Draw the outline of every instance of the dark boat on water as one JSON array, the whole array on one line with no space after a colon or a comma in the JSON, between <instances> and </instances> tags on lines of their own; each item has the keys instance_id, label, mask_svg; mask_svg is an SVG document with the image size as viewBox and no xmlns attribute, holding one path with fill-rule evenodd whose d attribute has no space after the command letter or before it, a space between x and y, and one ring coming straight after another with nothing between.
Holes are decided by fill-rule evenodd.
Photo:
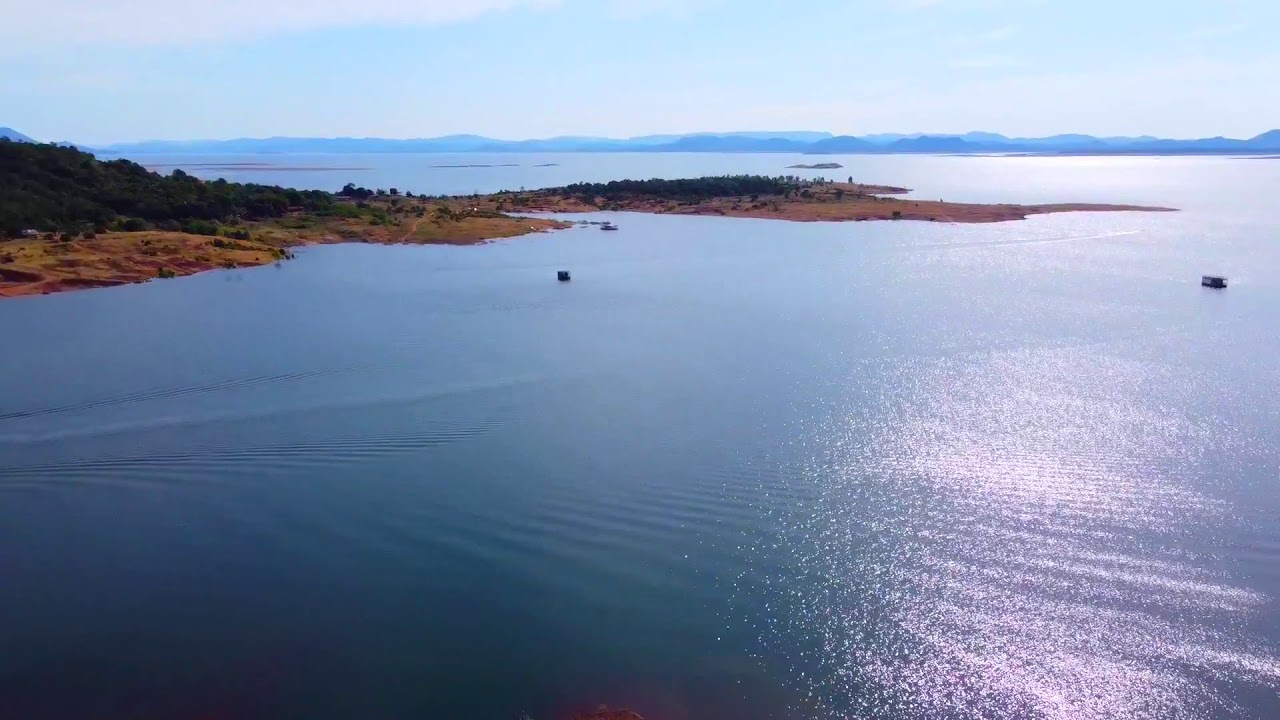
<instances>
[{"instance_id":1,"label":"dark boat on water","mask_svg":"<svg viewBox=\"0 0 1280 720\"><path fill-rule=\"evenodd\" d=\"M571 280L571 273L567 270L561 270L557 272L557 277L558 281L563 282L567 282Z\"/></svg>"}]
</instances>

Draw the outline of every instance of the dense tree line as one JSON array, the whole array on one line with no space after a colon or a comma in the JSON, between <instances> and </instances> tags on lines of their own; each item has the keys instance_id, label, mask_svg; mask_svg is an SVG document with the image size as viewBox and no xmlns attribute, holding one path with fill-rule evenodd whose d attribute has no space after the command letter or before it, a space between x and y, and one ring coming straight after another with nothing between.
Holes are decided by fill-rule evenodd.
<instances>
[{"instance_id":1,"label":"dense tree line","mask_svg":"<svg viewBox=\"0 0 1280 720\"><path fill-rule=\"evenodd\" d=\"M376 195L376 191L357 186L353 183L348 183L337 193L344 197L361 200L365 200Z\"/></svg>"},{"instance_id":2,"label":"dense tree line","mask_svg":"<svg viewBox=\"0 0 1280 720\"><path fill-rule=\"evenodd\" d=\"M234 183L223 180L203 181L180 170L162 176L126 159L103 161L74 148L40 144L11 142L0 138L0 235L15 236L28 229L77 233L92 228L121 230L215 228L217 224L284 216L291 208L322 214L332 211L336 200L329 192L304 191L264 185Z\"/></svg>"},{"instance_id":3,"label":"dense tree line","mask_svg":"<svg viewBox=\"0 0 1280 720\"><path fill-rule=\"evenodd\" d=\"M795 176L773 177L750 175L728 175L685 179L666 180L662 179L612 181L605 183L577 183L557 190L563 194L580 197L589 201L599 197L614 202L636 196L667 200L695 201L722 197L775 196L806 187L808 183Z\"/></svg>"}]
</instances>

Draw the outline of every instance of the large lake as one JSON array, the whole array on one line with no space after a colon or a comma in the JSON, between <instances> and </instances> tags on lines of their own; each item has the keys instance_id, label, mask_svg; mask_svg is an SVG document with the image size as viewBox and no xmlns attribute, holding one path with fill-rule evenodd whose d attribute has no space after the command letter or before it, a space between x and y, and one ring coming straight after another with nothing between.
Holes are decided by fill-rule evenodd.
<instances>
[{"instance_id":1,"label":"large lake","mask_svg":"<svg viewBox=\"0 0 1280 720\"><path fill-rule=\"evenodd\" d=\"M614 214L620 232L577 229L473 247L311 247L285 265L3 302L0 308L0 718L559 718L568 708L630 706L653 720L769 718L1272 718L1280 708L1280 161L1209 158L981 158L849 156L843 170L808 172L911 187L922 197L982 201L1091 201L1174 205L1180 214L1066 214L992 225L901 223L812 224ZM786 171L801 155L142 157L234 179L336 189L346 182L430 193L471 192L628 177ZM1198 286L1206 271L1230 276L1225 292ZM275 169L205 167L225 162L277 162ZM516 167L440 168L439 164L508 164Z\"/></svg>"}]
</instances>

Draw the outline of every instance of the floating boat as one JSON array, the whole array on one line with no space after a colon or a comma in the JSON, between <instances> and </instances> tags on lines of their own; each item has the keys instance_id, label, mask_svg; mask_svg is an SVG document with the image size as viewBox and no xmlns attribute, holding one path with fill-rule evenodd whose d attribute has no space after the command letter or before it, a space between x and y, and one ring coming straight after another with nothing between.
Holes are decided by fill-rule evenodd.
<instances>
[{"instance_id":1,"label":"floating boat","mask_svg":"<svg viewBox=\"0 0 1280 720\"><path fill-rule=\"evenodd\" d=\"M571 280L571 273L567 270L561 270L557 272L557 277L558 281L563 282L567 282Z\"/></svg>"},{"instance_id":2,"label":"floating boat","mask_svg":"<svg viewBox=\"0 0 1280 720\"><path fill-rule=\"evenodd\" d=\"M618 226L610 222L606 222L601 225L601 229L607 231L615 231L619 229Z\"/></svg>"},{"instance_id":3,"label":"floating boat","mask_svg":"<svg viewBox=\"0 0 1280 720\"><path fill-rule=\"evenodd\" d=\"M1224 276L1204 275L1201 281L1202 286L1207 287L1221 289L1227 287L1227 280Z\"/></svg>"}]
</instances>

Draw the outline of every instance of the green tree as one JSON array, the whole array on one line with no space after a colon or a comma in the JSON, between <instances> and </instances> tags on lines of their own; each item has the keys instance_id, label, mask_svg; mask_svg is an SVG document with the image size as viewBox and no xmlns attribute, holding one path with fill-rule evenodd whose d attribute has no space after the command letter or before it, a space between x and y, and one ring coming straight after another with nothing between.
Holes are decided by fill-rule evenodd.
<instances>
[{"instance_id":1,"label":"green tree","mask_svg":"<svg viewBox=\"0 0 1280 720\"><path fill-rule=\"evenodd\" d=\"M75 233L90 227L97 233L113 226L131 232L152 227L179 229L187 222L197 220L213 223L230 223L241 217L279 217L294 207L309 212L320 212L336 204L333 195L318 191L300 191L265 185L232 183L225 180L203 181L179 169L164 177L126 159L101 161L75 148L27 143L0 143L0 228L35 229L47 232L59 230Z\"/></svg>"}]
</instances>

